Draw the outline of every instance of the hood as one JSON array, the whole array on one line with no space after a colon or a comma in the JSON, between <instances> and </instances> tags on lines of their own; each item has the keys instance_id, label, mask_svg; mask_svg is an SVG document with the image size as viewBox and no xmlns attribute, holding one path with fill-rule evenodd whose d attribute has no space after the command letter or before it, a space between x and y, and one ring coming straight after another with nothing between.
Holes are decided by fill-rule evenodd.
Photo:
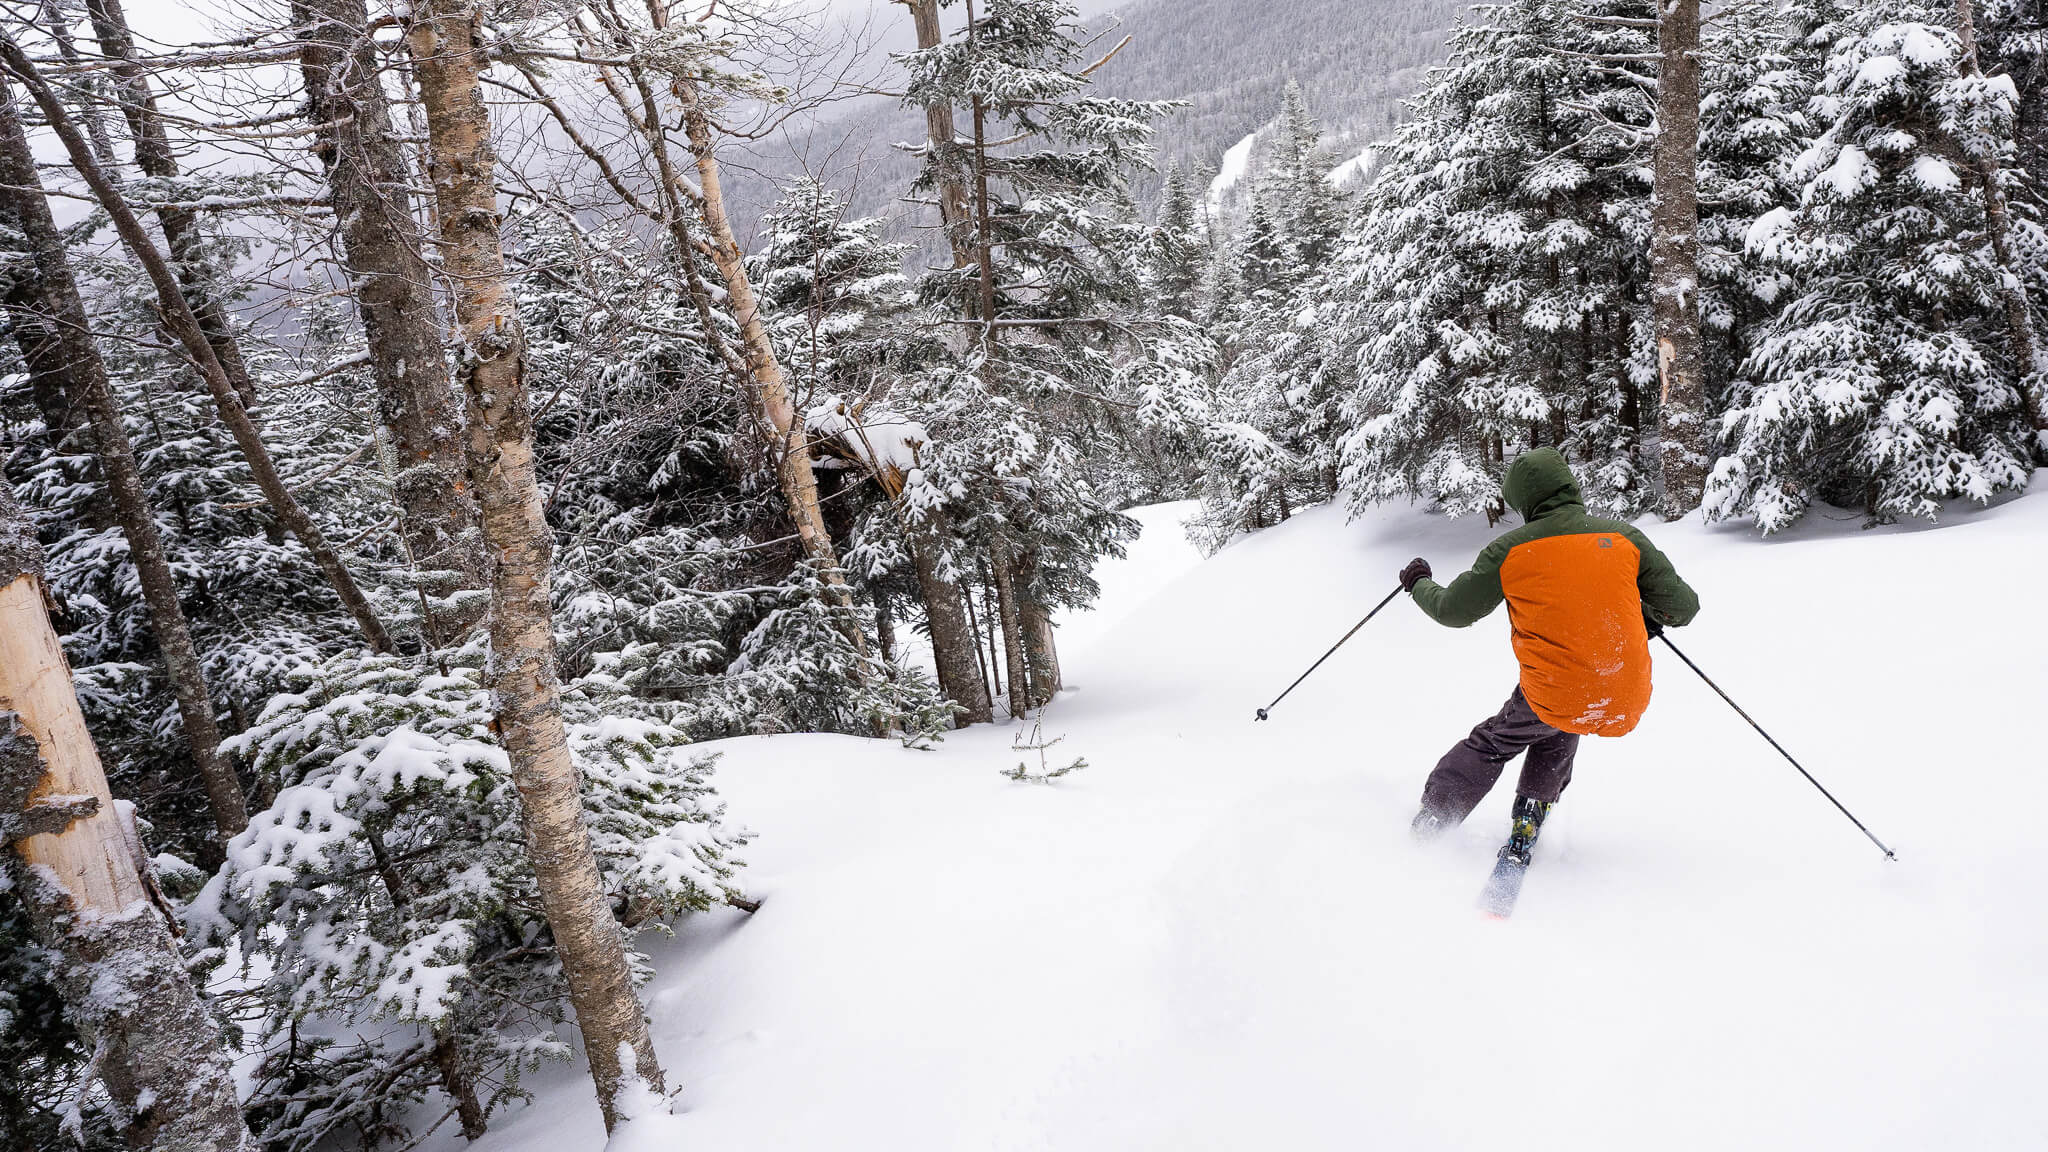
<instances>
[{"instance_id":1,"label":"hood","mask_svg":"<svg viewBox=\"0 0 2048 1152\"><path fill-rule=\"evenodd\" d=\"M1532 521L1567 506L1583 506L1583 499L1578 485L1562 455L1553 448L1539 448L1524 453L1509 467L1502 488L1504 501L1527 521Z\"/></svg>"}]
</instances>

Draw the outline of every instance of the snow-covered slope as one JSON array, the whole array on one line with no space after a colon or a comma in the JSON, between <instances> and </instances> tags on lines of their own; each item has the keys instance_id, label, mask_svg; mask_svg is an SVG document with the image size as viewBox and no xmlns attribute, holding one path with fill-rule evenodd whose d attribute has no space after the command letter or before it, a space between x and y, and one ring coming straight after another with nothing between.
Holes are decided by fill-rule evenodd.
<instances>
[{"instance_id":1,"label":"snow-covered slope","mask_svg":"<svg viewBox=\"0 0 2048 1152\"><path fill-rule=\"evenodd\" d=\"M1388 510L1348 524L1336 509L1315 510L1193 565L1138 550L1140 604L1115 603L1125 582L1106 572L1113 622L1066 657L1073 689L1052 705L1044 729L1091 766L1046 787L1007 781L1012 729L957 733L936 753L835 736L727 740L718 780L734 814L760 834L747 854L760 913L702 916L656 952L661 974L647 992L677 1111L629 1125L623 1148L716 1150L1201 1149L2011 1149L2048 1147L2048 1116L2035 1104L2048 1002L2042 982L2048 763L2035 727L2048 667L2038 588L2048 553L2048 498L1957 515L1940 529L1856 531L1852 521L1761 543L1735 528L1645 525L1703 595L1701 618L1673 637L1900 853L1892 865L1667 653L1647 720L1630 738L1585 742L1574 783L1546 831L1515 920L1483 922L1472 907L1506 823L1507 781L1459 833L1423 849L1405 834L1423 776L1440 753L1506 696L1515 675L1502 613L1464 632L1439 629L1404 602L1386 612L1260 725L1251 716L1383 594L1411 554L1455 572L1487 539L1486 526ZM593 1149L602 1136L586 1078L551 1071L535 1105L498 1119L478 1151Z\"/></svg>"}]
</instances>

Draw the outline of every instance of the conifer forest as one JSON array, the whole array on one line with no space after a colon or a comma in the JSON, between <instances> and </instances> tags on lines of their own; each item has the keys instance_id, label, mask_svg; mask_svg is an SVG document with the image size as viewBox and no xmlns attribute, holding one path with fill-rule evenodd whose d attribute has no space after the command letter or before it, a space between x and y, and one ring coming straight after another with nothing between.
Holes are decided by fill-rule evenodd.
<instances>
[{"instance_id":1,"label":"conifer forest","mask_svg":"<svg viewBox=\"0 0 2048 1152\"><path fill-rule=\"evenodd\" d=\"M505 1150L979 1147L851 1119L837 1142L692 1136L746 1045L706 1023L725 940L803 922L772 973L836 966L861 913L989 850L963 832L848 854L825 889L799 885L806 829L947 827L952 784L862 786L789 822L741 798L903 761L1025 807L1100 796L1122 743L1182 731L1079 669L1081 625L1165 539L1198 575L1295 530L1422 534L1447 583L1486 537L1519 522L1502 479L1531 448L1561 453L1592 512L1670 534L1729 571L1700 628L1731 595L1825 599L1956 524L2021 508L2048 455L2048 5L2029 0L1543 0L1136 4L1033 0L0 0L0 1150ZM1256 664L1194 641L1262 627L1301 571L1277 562L1110 644L1179 678L1246 676L1241 721L1374 602L1419 544L1347 575L1361 590ZM1126 898L1053 840L992 902L1119 903ZM1139 823L1259 785L1263 751L1112 817ZM1387 684L1347 696L1324 697L1348 757L1403 720ZM1074 1119L1034 1148L1257 1147L1105 1134ZM1399 798L1478 713L1418 734ZM1020 964L961 1002L989 1004L1066 976ZM918 897L941 940L979 902ZM1984 651L1919 653L1967 682ZM1660 663L1659 701L1699 686ZM546 1127L553 1109L588 1116L572 1139ZM1090 936L1048 949L1092 969ZM2044 674L2038 632L2009 640ZM1883 711L1878 687L1831 710ZM1908 615L1956 595L1947 576Z\"/></svg>"}]
</instances>

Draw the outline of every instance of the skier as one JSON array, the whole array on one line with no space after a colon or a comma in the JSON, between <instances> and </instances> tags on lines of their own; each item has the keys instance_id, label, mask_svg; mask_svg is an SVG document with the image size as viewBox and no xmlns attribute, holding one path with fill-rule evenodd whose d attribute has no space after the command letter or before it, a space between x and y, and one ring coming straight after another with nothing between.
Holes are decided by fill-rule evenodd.
<instances>
[{"instance_id":1,"label":"skier","mask_svg":"<svg viewBox=\"0 0 2048 1152\"><path fill-rule=\"evenodd\" d=\"M1525 867L1541 825L1568 783L1580 735L1621 736L1635 728L1651 696L1649 635L1691 622L1698 610L1698 597L1659 550L1633 526L1589 515L1576 481L1560 453L1547 447L1524 453L1509 467L1502 496L1526 520L1523 526L1500 537L1481 552L1471 569L1444 586L1432 581L1428 561L1417 557L1400 572L1400 584L1429 616L1448 627L1467 627L1508 601L1513 643L1520 665L1520 682L1502 708L1451 749L1430 774L1412 827L1417 839L1429 839L1464 820L1496 782L1507 761L1526 750L1503 861Z\"/></svg>"}]
</instances>

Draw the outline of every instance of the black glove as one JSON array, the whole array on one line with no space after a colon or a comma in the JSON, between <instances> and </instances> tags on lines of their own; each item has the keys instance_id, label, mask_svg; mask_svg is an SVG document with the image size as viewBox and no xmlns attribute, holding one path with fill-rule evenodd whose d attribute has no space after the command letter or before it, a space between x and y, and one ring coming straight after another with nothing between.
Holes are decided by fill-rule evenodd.
<instances>
[{"instance_id":1,"label":"black glove","mask_svg":"<svg viewBox=\"0 0 2048 1152\"><path fill-rule=\"evenodd\" d=\"M1655 639L1663 635L1664 627L1653 615L1646 611L1644 615L1644 619L1648 638Z\"/></svg>"},{"instance_id":2,"label":"black glove","mask_svg":"<svg viewBox=\"0 0 2048 1152\"><path fill-rule=\"evenodd\" d=\"M1417 582L1432 575L1431 567L1426 560L1419 557L1412 560L1400 573L1399 581L1403 591L1412 593L1413 588Z\"/></svg>"}]
</instances>

